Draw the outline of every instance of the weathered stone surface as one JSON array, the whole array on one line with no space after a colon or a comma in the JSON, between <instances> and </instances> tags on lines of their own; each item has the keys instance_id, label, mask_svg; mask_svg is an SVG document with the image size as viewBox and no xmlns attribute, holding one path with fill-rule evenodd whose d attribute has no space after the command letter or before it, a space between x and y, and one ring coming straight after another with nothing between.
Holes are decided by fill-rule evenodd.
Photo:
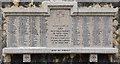
<instances>
[{"instance_id":1,"label":"weathered stone surface","mask_svg":"<svg viewBox=\"0 0 120 64\"><path fill-rule=\"evenodd\" d=\"M12 42L7 44L8 48L10 45L12 47L17 46L17 40L15 36L16 35L16 31L15 20L16 17L10 17L7 19L8 23L8 27L9 31L8 29L7 34L8 34L7 39L8 39L7 42ZM11 39L11 37L12 37L12 38Z\"/></svg>"},{"instance_id":2,"label":"weathered stone surface","mask_svg":"<svg viewBox=\"0 0 120 64\"><path fill-rule=\"evenodd\" d=\"M0 3L0 62L1 64L2 52L2 17L1 4L1 0Z\"/></svg>"},{"instance_id":3,"label":"weathered stone surface","mask_svg":"<svg viewBox=\"0 0 120 64\"><path fill-rule=\"evenodd\" d=\"M25 16L20 16L16 17L14 16L10 16L8 19L8 37L7 35L8 39L7 41L10 43L11 43L13 44L8 44L8 47L35 47L42 46L46 46L45 42L46 40L46 29L47 31L46 26L46 21L44 17L41 17L37 16L33 17L27 16L29 17ZM10 38L13 37L12 39ZM14 18L16 19L13 19Z\"/></svg>"},{"instance_id":4,"label":"weathered stone surface","mask_svg":"<svg viewBox=\"0 0 120 64\"><path fill-rule=\"evenodd\" d=\"M65 55L65 54L62 56L62 54L55 55L55 56L52 54L49 56L49 54L46 55L45 56L43 55L42 57L41 56L38 56L37 55L35 56L33 55L34 58L33 59L34 59L34 61L39 61L39 60L37 60L36 58L43 59L43 60L41 60L42 61L44 60L45 61L47 60L45 58L48 58L48 60L50 60L53 61L53 58L59 58L56 60L61 61L62 59L61 57L66 57L67 55ZM84 55L80 55L80 57L82 56L82 58L79 58L79 55L76 56L75 59L73 59L73 62L76 62L78 59L79 61L85 61L85 63L88 58L84 57L87 56L87 55L84 56ZM106 57L107 55L104 56L104 55L99 56L99 59L102 63L103 61L106 62L108 60L110 60ZM22 62L22 56L19 56L19 55L18 56L16 55L15 58L12 60L18 63L18 61ZM119 55L115 56L118 57L118 58L114 59L115 57L112 58L118 62L119 62ZM71 61L71 59L68 58L65 59L65 61ZM6 34L4 30L4 33ZM44 38L43 38L43 41L44 41ZM107 60L105 60L105 57ZM120 47L119 45L118 47ZM5 1L5 0L2 0ZM9 0L6 1L9 1ZM98 0L95 0L98 1ZM102 1L102 0L99 1ZM104 0L107 1L107 0ZM75 24L76 25L77 23ZM119 27L119 26L116 26ZM88 55L89 58L89 55ZM118 37L118 35L117 36ZM51 56L53 56L51 57ZM101 58L101 57L103 57ZM18 58L20 58L18 59ZM22 1L22 0L21 0ZM30 1L30 0L29 1ZM36 0L35 0L36 1ZM40 1L40 0L39 0ZM84 3L85 4L85 3ZM88 5L88 4L87 4ZM118 17L119 18L119 17ZM116 29L116 28L115 29ZM42 38L42 37L41 37ZM5 41L5 40L4 40ZM120 49L120 48L119 49ZM13 56L14 56L14 55ZM40 58L41 57L41 58ZM49 57L49 58L48 57ZM44 59L43 58L44 58ZM21 64L21 63L20 64Z\"/></svg>"},{"instance_id":5,"label":"weathered stone surface","mask_svg":"<svg viewBox=\"0 0 120 64\"><path fill-rule=\"evenodd\" d=\"M113 44L116 46L118 46L118 41L117 43L116 39L113 38Z\"/></svg>"},{"instance_id":6,"label":"weathered stone surface","mask_svg":"<svg viewBox=\"0 0 120 64\"><path fill-rule=\"evenodd\" d=\"M112 44L112 42L110 43L109 39L110 41L112 38L112 36L110 35L106 35L109 34L107 33L112 34L112 28L108 27L110 28L106 29L108 25L109 26L113 26L110 24L112 24L112 20L111 22L105 20L111 20L113 19L109 19L107 18L109 17L95 16L90 16L92 17L88 16L81 16L79 17L75 17L73 21L73 42L77 43L76 46L87 47L95 47L99 46L100 47L110 47L108 46L112 47L112 45L109 45L107 44ZM109 41L109 43L105 43L108 41ZM107 19L105 19L106 17Z\"/></svg>"},{"instance_id":7,"label":"weathered stone surface","mask_svg":"<svg viewBox=\"0 0 120 64\"><path fill-rule=\"evenodd\" d=\"M11 9L7 8L9 9L4 9L4 13L7 15L43 15L41 16L46 15L50 15L50 9L66 9L64 8L69 9L71 10L71 14L69 15L88 15L86 16L90 15L89 16L93 15L97 16L95 15L99 16L97 15L102 16L100 15L109 16L113 16L114 14L117 10L117 8L113 9L115 8L96 8L98 9L94 8L82 8L84 9L78 8L77 3L78 2L44 2L42 3L44 7L43 8L35 9L37 8L33 9L29 10L31 9L19 9L21 8L16 9L12 8L14 9ZM19 12L17 14L14 12ZM21 12L23 13L20 13ZM26 12L28 13L25 13ZM35 12L37 13L34 13ZM105 12L107 13L104 13Z\"/></svg>"},{"instance_id":8,"label":"weathered stone surface","mask_svg":"<svg viewBox=\"0 0 120 64\"><path fill-rule=\"evenodd\" d=\"M118 25L118 21L116 20L113 21L113 26L117 27L116 26Z\"/></svg>"},{"instance_id":9,"label":"weathered stone surface","mask_svg":"<svg viewBox=\"0 0 120 64\"><path fill-rule=\"evenodd\" d=\"M23 62L31 62L31 55L29 54L24 54L23 57Z\"/></svg>"},{"instance_id":10,"label":"weathered stone surface","mask_svg":"<svg viewBox=\"0 0 120 64\"><path fill-rule=\"evenodd\" d=\"M8 48L4 48L3 50L3 53L8 54L29 54L27 53L31 54L35 54L36 52L36 54L43 53L79 53L83 54L87 53L92 54L92 53L101 54L110 54L117 53L118 52L117 48L112 48L102 47L104 48L99 47L95 48L96 47L92 48L90 47L86 47L78 48L80 47L72 48L62 48L58 47L60 48L46 47L12 47Z\"/></svg>"},{"instance_id":11,"label":"weathered stone surface","mask_svg":"<svg viewBox=\"0 0 120 64\"><path fill-rule=\"evenodd\" d=\"M51 14L49 18L48 19L48 24L47 22L48 26L47 25L48 29L47 27L48 31L47 34L48 32L47 37L47 46L50 47L55 47L53 48L60 47L70 47L75 43L70 42L73 40L71 40L72 34L72 19L69 13L70 13L69 10L51 10Z\"/></svg>"},{"instance_id":12,"label":"weathered stone surface","mask_svg":"<svg viewBox=\"0 0 120 64\"><path fill-rule=\"evenodd\" d=\"M116 32L116 34L120 36L120 27Z\"/></svg>"},{"instance_id":13,"label":"weathered stone surface","mask_svg":"<svg viewBox=\"0 0 120 64\"><path fill-rule=\"evenodd\" d=\"M113 33L116 33L116 29L117 28L113 27Z\"/></svg>"},{"instance_id":14,"label":"weathered stone surface","mask_svg":"<svg viewBox=\"0 0 120 64\"><path fill-rule=\"evenodd\" d=\"M7 63L11 62L11 55L5 55L4 58L4 62Z\"/></svg>"},{"instance_id":15,"label":"weathered stone surface","mask_svg":"<svg viewBox=\"0 0 120 64\"><path fill-rule=\"evenodd\" d=\"M120 42L120 38L119 36L116 40L119 42Z\"/></svg>"},{"instance_id":16,"label":"weathered stone surface","mask_svg":"<svg viewBox=\"0 0 120 64\"><path fill-rule=\"evenodd\" d=\"M116 47L114 50L112 40L113 37L112 34L112 18L116 10L117 9L111 8L106 8L108 9L102 8L103 9L98 8L98 9L93 8L89 9L89 8L82 9L77 7L77 3L75 2L52 2L44 2L44 7L39 9L29 8L31 9L4 9L5 15L6 13L8 24L7 31L8 37L7 35L8 41L7 39L8 44L8 48L11 47L39 47L40 51L35 53L76 53L78 52L81 53L87 53L89 52L94 53L98 53L98 51L93 49L93 51L91 48L104 48L102 52L101 49L99 53L111 53L117 52L116 49L117 51ZM108 52L110 51L105 49L108 48L113 48L113 49L114 52ZM47 50L44 52L43 52L44 47L46 50L46 48L49 50ZM90 50L89 49L87 50L84 48L90 48ZM61 50L59 50L59 48L64 48ZM4 51L8 50L10 49L4 49ZM86 50L81 50L81 49L85 49ZM107 51L107 52L104 51L104 49ZM50 47L52 49L48 49ZM77 50L77 47L78 48L80 49ZM77 51L73 51L76 49ZM32 50L31 54L33 52Z\"/></svg>"},{"instance_id":17,"label":"weathered stone surface","mask_svg":"<svg viewBox=\"0 0 120 64\"><path fill-rule=\"evenodd\" d=\"M111 42L112 36L112 29L111 25L112 23L111 18L98 16L99 17L91 16L92 17L86 16L82 16L74 18L70 17L69 12L69 10L51 10L51 15L45 19L45 17L41 17L37 16L36 17L30 16L17 16L19 17L12 16L8 16L8 43L8 47L34 47L39 46L46 47L62 47L60 46L67 47L65 46L72 47L77 46L77 47L81 46L82 47L98 47L96 46L103 47L112 47L112 40ZM58 18L57 17L59 18L55 20L54 18ZM70 20L74 19L73 20L73 21ZM110 21L105 21L108 20ZM63 23L61 22L64 21ZM39 20L40 18L40 22ZM40 37L40 41L39 39ZM13 19L14 18L16 19ZM107 28L109 29L106 29ZM110 35L107 35L108 34ZM20 37L17 37L18 36ZM12 37L14 38L11 38Z\"/></svg>"},{"instance_id":18,"label":"weathered stone surface","mask_svg":"<svg viewBox=\"0 0 120 64\"><path fill-rule=\"evenodd\" d=\"M89 57L90 60L88 61L93 62L98 62L98 55L96 54L90 54L90 59Z\"/></svg>"},{"instance_id":19,"label":"weathered stone surface","mask_svg":"<svg viewBox=\"0 0 120 64\"><path fill-rule=\"evenodd\" d=\"M115 38L116 40L117 35L115 34L113 34L113 38Z\"/></svg>"}]
</instances>

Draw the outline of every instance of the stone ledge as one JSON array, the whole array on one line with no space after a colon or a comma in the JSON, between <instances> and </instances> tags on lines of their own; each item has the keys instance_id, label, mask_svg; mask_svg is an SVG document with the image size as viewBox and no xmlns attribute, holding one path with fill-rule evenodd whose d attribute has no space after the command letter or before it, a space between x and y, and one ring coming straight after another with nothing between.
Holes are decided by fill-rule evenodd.
<instances>
[{"instance_id":1,"label":"stone ledge","mask_svg":"<svg viewBox=\"0 0 120 64\"><path fill-rule=\"evenodd\" d=\"M50 15L50 9L58 9L59 6L61 10L62 9L71 9L71 14L72 16L74 12L77 12L77 2L49 2L45 1L44 3L43 1L43 8L37 8L39 9L33 8L26 9L12 8L14 9L7 8L3 10L6 15L12 15L13 12L13 15L46 15ZM37 14L33 14L36 13L37 13ZM25 13L24 14L24 12L25 12ZM28 13L27 14L27 12L28 12ZM38 14L38 13L39 13L40 14ZM45 14L46 13L48 14Z\"/></svg>"},{"instance_id":2,"label":"stone ledge","mask_svg":"<svg viewBox=\"0 0 120 64\"><path fill-rule=\"evenodd\" d=\"M97 8L99 9L95 8L84 8L86 9L82 8L84 9L80 8L78 10L78 14L76 15L92 15L90 16L99 15L107 16L105 15L110 16L114 16L114 15L117 11L117 9L111 8Z\"/></svg>"},{"instance_id":3,"label":"stone ledge","mask_svg":"<svg viewBox=\"0 0 120 64\"><path fill-rule=\"evenodd\" d=\"M3 10L6 16L9 15L13 15L11 16L16 15L44 15L42 16L46 15L50 15L50 11L49 13L47 10L43 9L7 9L7 8ZM77 11L71 12L71 15L109 15L114 16L115 12L116 14L117 9L106 9L100 8L102 9L80 9Z\"/></svg>"},{"instance_id":4,"label":"stone ledge","mask_svg":"<svg viewBox=\"0 0 120 64\"><path fill-rule=\"evenodd\" d=\"M13 16L14 15L49 15L49 14L46 10L42 9L13 9L7 8L9 9L5 9L3 10L6 16L9 15Z\"/></svg>"},{"instance_id":5,"label":"stone ledge","mask_svg":"<svg viewBox=\"0 0 120 64\"><path fill-rule=\"evenodd\" d=\"M116 48L92 48L88 47L80 48L56 48L42 47L11 47L7 48L4 48L3 50L3 54L28 54L26 53L32 54L37 53L35 54L40 53L84 53L82 54L86 53L90 53L89 54L93 53L104 54L111 54L118 53L118 49Z\"/></svg>"},{"instance_id":6,"label":"stone ledge","mask_svg":"<svg viewBox=\"0 0 120 64\"><path fill-rule=\"evenodd\" d=\"M6 16L9 15L50 15L50 10L53 9L57 9L55 10L59 9L63 10L61 9L67 9L71 10L71 15L108 15L115 16L113 15L117 12L117 8L80 8L77 6L77 2L48 2L46 1L41 4L43 4L43 8L31 8L25 9L27 8L22 9L18 8L14 8L10 9L11 8L6 8L3 10Z\"/></svg>"},{"instance_id":7,"label":"stone ledge","mask_svg":"<svg viewBox=\"0 0 120 64\"><path fill-rule=\"evenodd\" d=\"M101 12L106 13L114 13L118 10L115 8L80 8L79 7L78 12L87 13L88 11L88 13L92 12L97 13L103 13Z\"/></svg>"}]
</instances>

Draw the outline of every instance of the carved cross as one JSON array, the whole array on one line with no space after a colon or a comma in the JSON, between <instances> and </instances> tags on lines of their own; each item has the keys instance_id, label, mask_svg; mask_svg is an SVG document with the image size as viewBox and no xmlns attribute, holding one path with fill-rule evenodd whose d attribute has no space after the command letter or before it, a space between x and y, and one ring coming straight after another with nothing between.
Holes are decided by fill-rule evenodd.
<instances>
[{"instance_id":1,"label":"carved cross","mask_svg":"<svg viewBox=\"0 0 120 64\"><path fill-rule=\"evenodd\" d=\"M60 10L57 15L57 16L59 20L60 23L62 17L64 17L64 15Z\"/></svg>"}]
</instances>

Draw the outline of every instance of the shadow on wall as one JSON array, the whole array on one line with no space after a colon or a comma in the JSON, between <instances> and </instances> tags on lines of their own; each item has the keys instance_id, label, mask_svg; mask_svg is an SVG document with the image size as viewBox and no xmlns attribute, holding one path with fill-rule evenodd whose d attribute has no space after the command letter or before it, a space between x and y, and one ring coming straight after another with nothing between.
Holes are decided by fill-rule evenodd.
<instances>
[{"instance_id":1,"label":"shadow on wall","mask_svg":"<svg viewBox=\"0 0 120 64\"><path fill-rule=\"evenodd\" d=\"M45 63L43 62L50 63L52 62L53 63L64 63L62 64L67 63L73 62L76 63L80 63L84 62L82 63L86 62L85 63L89 62L89 54L32 54L31 57L31 61L32 63L36 62L37 63L42 62ZM18 54L16 55L11 55L11 60L13 61L10 61L14 63L15 62L23 62L23 55L21 54L22 55ZM109 57L110 56L106 55L99 54L98 57L98 62L110 62Z\"/></svg>"}]
</instances>

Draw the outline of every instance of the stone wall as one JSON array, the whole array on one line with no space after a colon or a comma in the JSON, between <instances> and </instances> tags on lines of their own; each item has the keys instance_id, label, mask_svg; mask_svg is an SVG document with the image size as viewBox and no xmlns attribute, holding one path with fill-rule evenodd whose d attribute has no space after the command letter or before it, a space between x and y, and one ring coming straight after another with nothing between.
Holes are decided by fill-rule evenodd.
<instances>
[{"instance_id":1,"label":"stone wall","mask_svg":"<svg viewBox=\"0 0 120 64\"><path fill-rule=\"evenodd\" d=\"M1 27L2 22L1 24L2 19L1 16L2 18L1 11L1 5L0 8L0 61L1 63L1 59L2 55L1 57L2 51L2 38L1 33L2 35L1 30L2 32ZM0 3L1 3L1 2L0 1Z\"/></svg>"},{"instance_id":2,"label":"stone wall","mask_svg":"<svg viewBox=\"0 0 120 64\"><path fill-rule=\"evenodd\" d=\"M119 10L118 12L114 18L113 19L113 42L116 48L117 47L119 49L119 53L114 55L113 57L113 61L116 62L120 62L120 14L119 16L120 12Z\"/></svg>"},{"instance_id":3,"label":"stone wall","mask_svg":"<svg viewBox=\"0 0 120 64\"><path fill-rule=\"evenodd\" d=\"M88 62L89 60L89 54L38 54L36 55L32 55L32 62L41 62L39 61L46 62ZM113 39L114 47L118 47L116 48L120 49L120 14L119 16L120 12L118 12L118 14L117 12L113 19ZM3 3L2 6L1 11L4 8L27 8L31 7L38 8L42 6L41 3L37 3L27 2L26 3L24 2L20 3L16 2L10 2L12 3L8 2L10 3ZM2 19L2 21L0 21L0 48L2 48L6 46L6 35L7 37L6 30L6 16L5 18L4 13L2 13L2 16L0 20ZM112 5L112 2L111 4L109 3L78 3L79 8L80 7L87 8L98 8L102 7L106 8L113 7L118 7L113 5L115 4ZM97 56L99 57L98 62L120 62L120 50L118 54L114 54L113 56L109 55L101 55L101 54ZM12 61L13 62L22 62L22 55L11 55ZM119 7L118 10L119 11ZM1 56L1 52L0 54ZM16 59L17 58L19 59Z\"/></svg>"}]
</instances>

